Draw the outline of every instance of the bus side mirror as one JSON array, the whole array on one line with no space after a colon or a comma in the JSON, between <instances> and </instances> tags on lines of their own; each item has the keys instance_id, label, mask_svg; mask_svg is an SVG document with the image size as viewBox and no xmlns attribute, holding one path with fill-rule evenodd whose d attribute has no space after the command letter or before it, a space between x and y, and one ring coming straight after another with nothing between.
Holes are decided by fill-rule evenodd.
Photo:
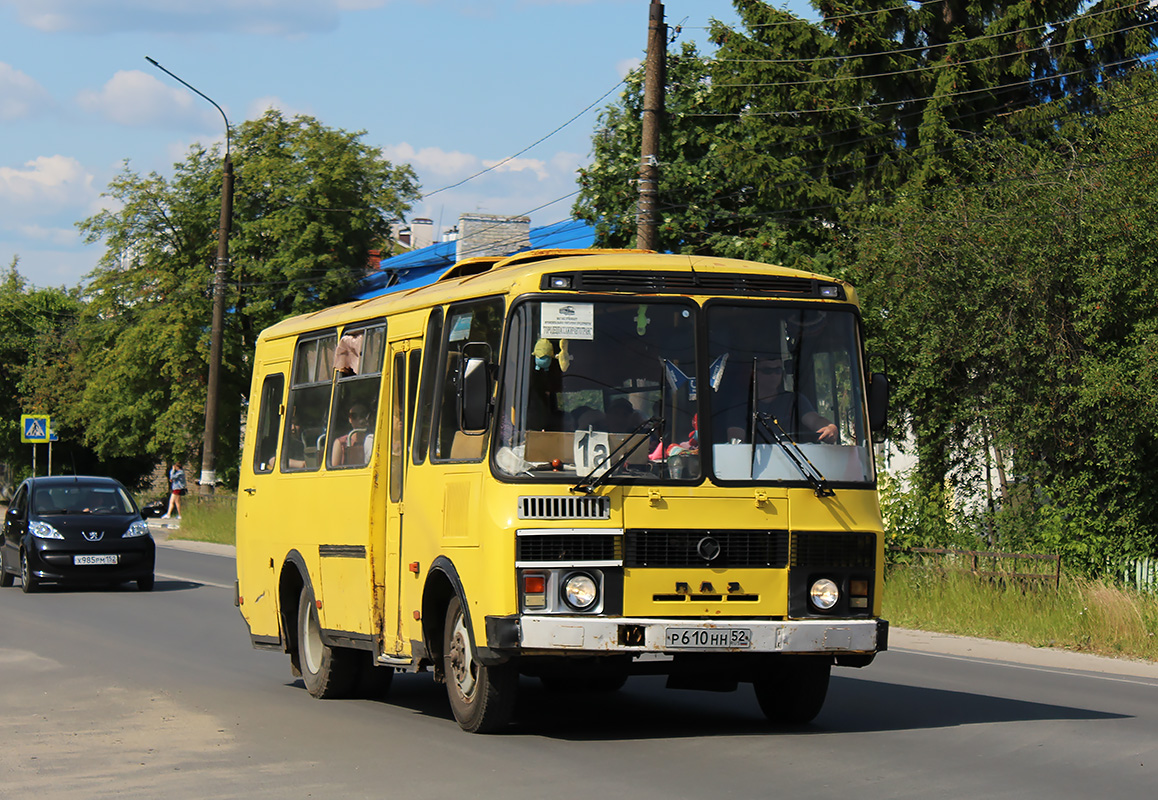
<instances>
[{"instance_id":1,"label":"bus side mirror","mask_svg":"<svg viewBox=\"0 0 1158 800\"><path fill-rule=\"evenodd\" d=\"M870 381L868 395L869 421L870 429L874 434L883 432L886 427L889 398L889 387L887 377L882 373L872 373Z\"/></svg>"},{"instance_id":2,"label":"bus side mirror","mask_svg":"<svg viewBox=\"0 0 1158 800\"><path fill-rule=\"evenodd\" d=\"M470 357L463 360L461 378L459 385L459 421L461 430L478 432L486 429L491 393L488 365L484 358Z\"/></svg>"}]
</instances>

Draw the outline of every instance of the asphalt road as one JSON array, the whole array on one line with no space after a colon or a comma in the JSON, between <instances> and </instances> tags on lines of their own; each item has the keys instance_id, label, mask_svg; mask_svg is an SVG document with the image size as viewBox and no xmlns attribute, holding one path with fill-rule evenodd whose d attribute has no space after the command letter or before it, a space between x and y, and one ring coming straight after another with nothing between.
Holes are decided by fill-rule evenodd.
<instances>
[{"instance_id":1,"label":"asphalt road","mask_svg":"<svg viewBox=\"0 0 1158 800\"><path fill-rule=\"evenodd\" d=\"M892 648L866 670L836 669L827 705L816 721L802 732L769 727L759 712L749 686L730 694L667 690L660 678L634 678L615 695L553 695L524 678L517 723L503 735L473 736L461 732L450 714L443 689L427 675L399 675L386 700L317 701L291 676L287 656L252 650L233 600L233 565L229 548L169 544L159 549L157 590L51 590L26 596L16 587L0 590L0 797L75 798L372 798L402 795L412 798L749 798L1152 798L1158 785L1158 664L1139 664L975 640L893 631Z\"/></svg>"}]
</instances>

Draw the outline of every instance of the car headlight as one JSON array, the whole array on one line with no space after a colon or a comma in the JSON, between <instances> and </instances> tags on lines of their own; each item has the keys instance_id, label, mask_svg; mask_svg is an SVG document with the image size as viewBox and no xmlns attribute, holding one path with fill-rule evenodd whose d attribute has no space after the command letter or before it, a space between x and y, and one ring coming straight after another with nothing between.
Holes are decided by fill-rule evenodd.
<instances>
[{"instance_id":1,"label":"car headlight","mask_svg":"<svg viewBox=\"0 0 1158 800\"><path fill-rule=\"evenodd\" d=\"M563 597L567 604L578 610L582 610L592 607L598 599L598 587L595 581L591 576L584 573L574 573L565 580L563 587Z\"/></svg>"},{"instance_id":2,"label":"car headlight","mask_svg":"<svg viewBox=\"0 0 1158 800\"><path fill-rule=\"evenodd\" d=\"M64 539L64 536L51 525L47 523L39 521L29 521L29 533L34 537L44 539Z\"/></svg>"},{"instance_id":3,"label":"car headlight","mask_svg":"<svg viewBox=\"0 0 1158 800\"><path fill-rule=\"evenodd\" d=\"M815 607L821 610L830 610L836 605L839 599L840 595L839 589L834 581L826 578L815 580L810 588L810 595L811 601Z\"/></svg>"},{"instance_id":4,"label":"car headlight","mask_svg":"<svg viewBox=\"0 0 1158 800\"><path fill-rule=\"evenodd\" d=\"M123 538L130 538L146 536L150 533L148 525L144 520L137 520L130 525L127 531L123 534Z\"/></svg>"}]
</instances>

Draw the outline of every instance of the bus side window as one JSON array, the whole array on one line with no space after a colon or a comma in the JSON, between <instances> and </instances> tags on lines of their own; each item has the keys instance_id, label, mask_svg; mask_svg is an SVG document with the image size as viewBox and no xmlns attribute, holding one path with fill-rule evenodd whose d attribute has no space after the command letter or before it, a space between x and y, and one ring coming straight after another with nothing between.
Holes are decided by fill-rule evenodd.
<instances>
[{"instance_id":1,"label":"bus side window","mask_svg":"<svg viewBox=\"0 0 1158 800\"><path fill-rule=\"evenodd\" d=\"M448 311L437 391L437 405L432 427L437 431L431 460L444 461L480 460L483 455L486 437L482 435L470 435L459 430L457 409L459 373L463 350L468 344L475 345L482 343L488 345L492 367L500 351L504 308L502 299L490 299L454 306ZM472 357L485 348L471 348Z\"/></svg>"},{"instance_id":2,"label":"bus side window","mask_svg":"<svg viewBox=\"0 0 1158 800\"><path fill-rule=\"evenodd\" d=\"M280 458L280 468L283 472L319 469L321 459L318 454L325 444L337 336L334 331L299 341L296 348Z\"/></svg>"},{"instance_id":3,"label":"bus side window","mask_svg":"<svg viewBox=\"0 0 1158 800\"><path fill-rule=\"evenodd\" d=\"M253 467L254 473L267 473L273 470L276 460L278 437L281 426L281 412L285 378L281 372L267 376L263 381L257 427L257 434Z\"/></svg>"},{"instance_id":4,"label":"bus side window","mask_svg":"<svg viewBox=\"0 0 1158 800\"><path fill-rule=\"evenodd\" d=\"M425 340L428 344L426 351L426 357L422 371L412 456L413 464L421 464L426 461L431 434L437 365L442 335L443 312L441 308L434 308L429 319Z\"/></svg>"},{"instance_id":5,"label":"bus side window","mask_svg":"<svg viewBox=\"0 0 1158 800\"><path fill-rule=\"evenodd\" d=\"M348 351L336 365L336 380L326 446L327 466L331 468L349 468L366 466L372 458L384 353L385 325L344 331L342 340L358 343L352 354Z\"/></svg>"}]
</instances>

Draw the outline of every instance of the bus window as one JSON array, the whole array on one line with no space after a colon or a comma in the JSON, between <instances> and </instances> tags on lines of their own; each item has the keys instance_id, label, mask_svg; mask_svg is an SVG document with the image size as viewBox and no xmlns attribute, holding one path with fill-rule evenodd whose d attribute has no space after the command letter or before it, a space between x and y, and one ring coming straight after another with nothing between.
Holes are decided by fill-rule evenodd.
<instances>
[{"instance_id":1,"label":"bus window","mask_svg":"<svg viewBox=\"0 0 1158 800\"><path fill-rule=\"evenodd\" d=\"M403 466L405 449L405 430L404 421L406 417L406 387L405 353L397 353L394 358L392 368L391 424L389 486L391 502L399 502L402 497Z\"/></svg>"},{"instance_id":2,"label":"bus window","mask_svg":"<svg viewBox=\"0 0 1158 800\"><path fill-rule=\"evenodd\" d=\"M253 468L255 473L266 473L273 470L276 459L278 433L281 427L281 406L285 379L282 373L268 375L264 380L261 393L256 446L254 452L254 461Z\"/></svg>"},{"instance_id":3,"label":"bus window","mask_svg":"<svg viewBox=\"0 0 1158 800\"><path fill-rule=\"evenodd\" d=\"M372 453L384 351L385 326L377 326L344 331L342 341L351 343L338 365L326 448L328 455L327 466L331 468L348 468L365 466L370 460Z\"/></svg>"},{"instance_id":4,"label":"bus window","mask_svg":"<svg viewBox=\"0 0 1158 800\"><path fill-rule=\"evenodd\" d=\"M420 391L412 456L414 464L422 464L426 459L430 437L437 358L442 334L443 311L436 307L432 312L428 322L425 340L428 344L425 364L422 369L421 387Z\"/></svg>"},{"instance_id":5,"label":"bus window","mask_svg":"<svg viewBox=\"0 0 1158 800\"><path fill-rule=\"evenodd\" d=\"M701 474L696 411L695 307L688 303L668 301L642 304L632 299L592 302L524 302L511 315L503 377L495 466L509 478L571 481L597 473L602 464L624 459L611 478L651 481L697 480Z\"/></svg>"},{"instance_id":6,"label":"bus window","mask_svg":"<svg viewBox=\"0 0 1158 800\"><path fill-rule=\"evenodd\" d=\"M492 365L498 357L501 341L504 305L501 300L493 299L452 307L448 313L439 376L438 399L433 427L437 431L432 459L438 461L478 460L482 458L486 436L468 434L460 431L458 421L458 379L463 350L469 345L485 344L489 346L489 358ZM479 352L479 348L472 348L472 356Z\"/></svg>"},{"instance_id":7,"label":"bus window","mask_svg":"<svg viewBox=\"0 0 1158 800\"><path fill-rule=\"evenodd\" d=\"M409 372L407 380L407 404L408 414L407 418L406 439L407 447L409 447L413 435L416 401L420 375L422 351L419 349L409 351Z\"/></svg>"},{"instance_id":8,"label":"bus window","mask_svg":"<svg viewBox=\"0 0 1158 800\"><path fill-rule=\"evenodd\" d=\"M321 460L318 452L325 447L326 429L329 408L334 360L337 341L336 332L299 341L295 355L281 456L281 471L315 470L319 468Z\"/></svg>"}]
</instances>

